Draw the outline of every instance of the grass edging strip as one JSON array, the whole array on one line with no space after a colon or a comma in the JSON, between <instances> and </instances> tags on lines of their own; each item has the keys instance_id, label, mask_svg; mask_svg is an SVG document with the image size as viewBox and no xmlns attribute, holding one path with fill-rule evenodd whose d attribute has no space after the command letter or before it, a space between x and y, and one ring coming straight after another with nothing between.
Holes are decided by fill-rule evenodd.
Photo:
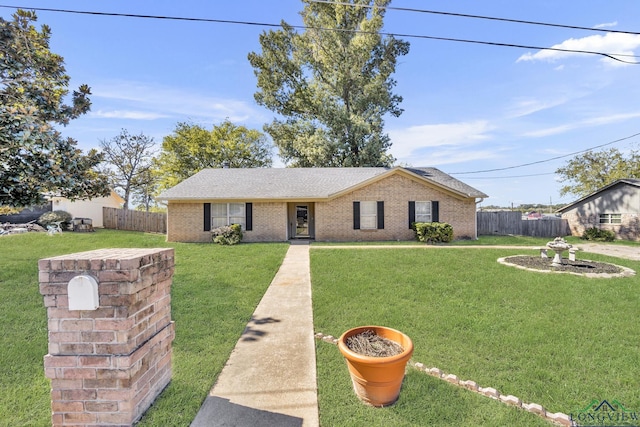
<instances>
[{"instance_id":1,"label":"grass edging strip","mask_svg":"<svg viewBox=\"0 0 640 427\"><path fill-rule=\"evenodd\" d=\"M407 364L418 370L445 381L449 383L466 389L501 402L507 405L515 406L531 413L535 414L548 421L558 425L570 427L572 424L570 417L562 412L552 413L548 412L543 406L536 403L527 403L515 396L511 395L502 395L497 389L490 387L481 387L475 381L469 380L460 380L455 374L448 374L436 367L428 368L423 364L412 360ZM314 334L315 339L321 341L336 345L338 344L338 339L330 335L324 335L321 331Z\"/></svg>"}]
</instances>

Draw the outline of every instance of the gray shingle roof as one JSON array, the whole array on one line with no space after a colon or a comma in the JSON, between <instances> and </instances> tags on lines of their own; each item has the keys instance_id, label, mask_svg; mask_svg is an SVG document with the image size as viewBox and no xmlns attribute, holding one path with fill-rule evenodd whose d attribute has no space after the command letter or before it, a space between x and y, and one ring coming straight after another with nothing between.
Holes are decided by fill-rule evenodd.
<instances>
[{"instance_id":1,"label":"gray shingle roof","mask_svg":"<svg viewBox=\"0 0 640 427\"><path fill-rule=\"evenodd\" d=\"M205 169L159 195L159 200L195 200L218 199L252 200L269 199L325 199L388 173L392 173L393 169L378 167L368 168L251 168ZM469 197L487 197L485 194L434 168L406 168L404 169L434 183Z\"/></svg>"},{"instance_id":2,"label":"gray shingle roof","mask_svg":"<svg viewBox=\"0 0 640 427\"><path fill-rule=\"evenodd\" d=\"M640 187L640 179L632 178L626 178L624 179L620 179L600 188L595 191L572 202L558 209L557 211L562 213L569 210L575 206L592 197L598 194L606 191L611 188L619 185L620 184L628 184L636 187Z\"/></svg>"}]
</instances>

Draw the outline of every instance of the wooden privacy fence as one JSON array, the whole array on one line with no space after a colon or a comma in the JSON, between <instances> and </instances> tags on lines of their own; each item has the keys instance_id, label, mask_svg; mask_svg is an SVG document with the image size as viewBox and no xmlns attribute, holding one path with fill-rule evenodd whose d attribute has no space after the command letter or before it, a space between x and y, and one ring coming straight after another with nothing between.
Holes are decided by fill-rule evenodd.
<instances>
[{"instance_id":1,"label":"wooden privacy fence","mask_svg":"<svg viewBox=\"0 0 640 427\"><path fill-rule=\"evenodd\" d=\"M517 235L537 237L559 237L571 235L567 219L553 219L523 220L521 212L513 211L499 211L497 212L477 212L478 231L478 235Z\"/></svg>"},{"instance_id":2,"label":"wooden privacy fence","mask_svg":"<svg viewBox=\"0 0 640 427\"><path fill-rule=\"evenodd\" d=\"M166 213L149 212L132 210L126 210L114 208L103 207L103 224L104 228L111 229L135 231L166 234L167 226Z\"/></svg>"}]
</instances>

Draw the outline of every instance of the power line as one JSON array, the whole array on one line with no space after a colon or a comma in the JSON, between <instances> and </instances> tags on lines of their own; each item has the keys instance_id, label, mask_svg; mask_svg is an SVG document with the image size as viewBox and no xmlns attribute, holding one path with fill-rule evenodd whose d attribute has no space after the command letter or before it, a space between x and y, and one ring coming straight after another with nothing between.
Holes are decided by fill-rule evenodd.
<instances>
[{"instance_id":1,"label":"power line","mask_svg":"<svg viewBox=\"0 0 640 427\"><path fill-rule=\"evenodd\" d=\"M360 4L356 5L352 3L342 2L337 2L326 0L308 0L312 3L329 4L351 6L356 6L360 7L402 11L441 15L448 16L490 20L514 23L572 29L612 33L616 33L636 35L640 35L640 32L604 29L552 23L536 21L521 20L480 15L465 14L461 13L448 12L411 8L386 6L386 7L366 5Z\"/></svg>"},{"instance_id":2,"label":"power line","mask_svg":"<svg viewBox=\"0 0 640 427\"><path fill-rule=\"evenodd\" d=\"M549 173L545 173L531 174L525 175L507 176L485 177L465 177L465 180L474 179L509 179L516 178L533 177L542 176L555 175L555 172L551 172Z\"/></svg>"},{"instance_id":3,"label":"power line","mask_svg":"<svg viewBox=\"0 0 640 427\"><path fill-rule=\"evenodd\" d=\"M529 163L507 167L475 171L461 172L449 173L452 175L471 174L491 172L514 169L532 165L544 163L563 158L590 151L599 148L617 143L623 141L627 140L640 135L640 132L632 135L599 145L589 148L571 153L564 155Z\"/></svg>"},{"instance_id":4,"label":"power line","mask_svg":"<svg viewBox=\"0 0 640 427\"><path fill-rule=\"evenodd\" d=\"M455 42L514 48L540 50L548 50L569 53L577 53L603 56L607 58L627 64L640 65L640 62L627 61L619 58L616 56L631 56L623 54L608 53L593 51L545 47L507 43L445 37L385 32L376 32L333 28L313 27L309 27L298 25L288 25L292 28L296 29L338 32L346 32L364 34L377 34L385 36L424 39ZM250 21L229 20L205 18L181 17L157 15L150 15L106 12L84 11L64 9L44 8L36 8L24 6L0 5L0 8L25 9L50 12L105 16L170 20L232 24L271 27L280 27L280 24L267 23Z\"/></svg>"}]
</instances>

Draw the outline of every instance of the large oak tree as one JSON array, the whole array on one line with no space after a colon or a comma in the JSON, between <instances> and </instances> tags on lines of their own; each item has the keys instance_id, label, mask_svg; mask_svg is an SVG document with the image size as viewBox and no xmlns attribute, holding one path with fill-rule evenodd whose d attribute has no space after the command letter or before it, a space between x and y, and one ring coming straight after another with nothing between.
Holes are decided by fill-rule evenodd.
<instances>
[{"instance_id":1,"label":"large oak tree","mask_svg":"<svg viewBox=\"0 0 640 427\"><path fill-rule=\"evenodd\" d=\"M392 143L383 129L385 115L398 116L403 112L399 105L403 98L391 92L396 83L391 76L395 71L398 57L408 53L410 44L390 36L381 36L385 8L392 0L349 0L341 4L319 3L303 0L305 7L301 13L305 27L304 32L299 32L283 21L281 30L264 32L260 37L261 53L252 52L247 56L257 77L256 101L281 116L265 126L265 131L270 134L279 150L281 158L289 165L303 167L328 166L389 166L395 161L388 151Z\"/></svg>"},{"instance_id":2,"label":"large oak tree","mask_svg":"<svg viewBox=\"0 0 640 427\"><path fill-rule=\"evenodd\" d=\"M601 151L588 151L577 156L566 162L566 164L556 170L564 184L560 190L560 195L571 194L581 197L588 195L607 185L619 179L632 178L640 178L640 151L632 150L626 154L615 148Z\"/></svg>"},{"instance_id":3,"label":"large oak tree","mask_svg":"<svg viewBox=\"0 0 640 427\"><path fill-rule=\"evenodd\" d=\"M158 182L160 190L172 187L203 169L224 167L239 168L268 167L272 165L272 146L264 135L260 131L233 124L230 120L225 121L209 130L197 125L183 122L178 123L172 135L164 137L160 154L154 160L155 172L158 177Z\"/></svg>"},{"instance_id":4,"label":"large oak tree","mask_svg":"<svg viewBox=\"0 0 640 427\"><path fill-rule=\"evenodd\" d=\"M69 92L69 77L66 73L63 58L49 50L50 28L44 24L39 32L33 25L37 18L34 12L18 10L10 22L0 18L0 207L24 207L43 203L47 193L72 199L88 198L109 195L106 178L94 170L103 158L93 149L86 156L76 147L77 142L70 138L64 138L55 126L64 125L90 110L89 86L82 85L71 94L68 105L64 102Z\"/></svg>"}]
</instances>

